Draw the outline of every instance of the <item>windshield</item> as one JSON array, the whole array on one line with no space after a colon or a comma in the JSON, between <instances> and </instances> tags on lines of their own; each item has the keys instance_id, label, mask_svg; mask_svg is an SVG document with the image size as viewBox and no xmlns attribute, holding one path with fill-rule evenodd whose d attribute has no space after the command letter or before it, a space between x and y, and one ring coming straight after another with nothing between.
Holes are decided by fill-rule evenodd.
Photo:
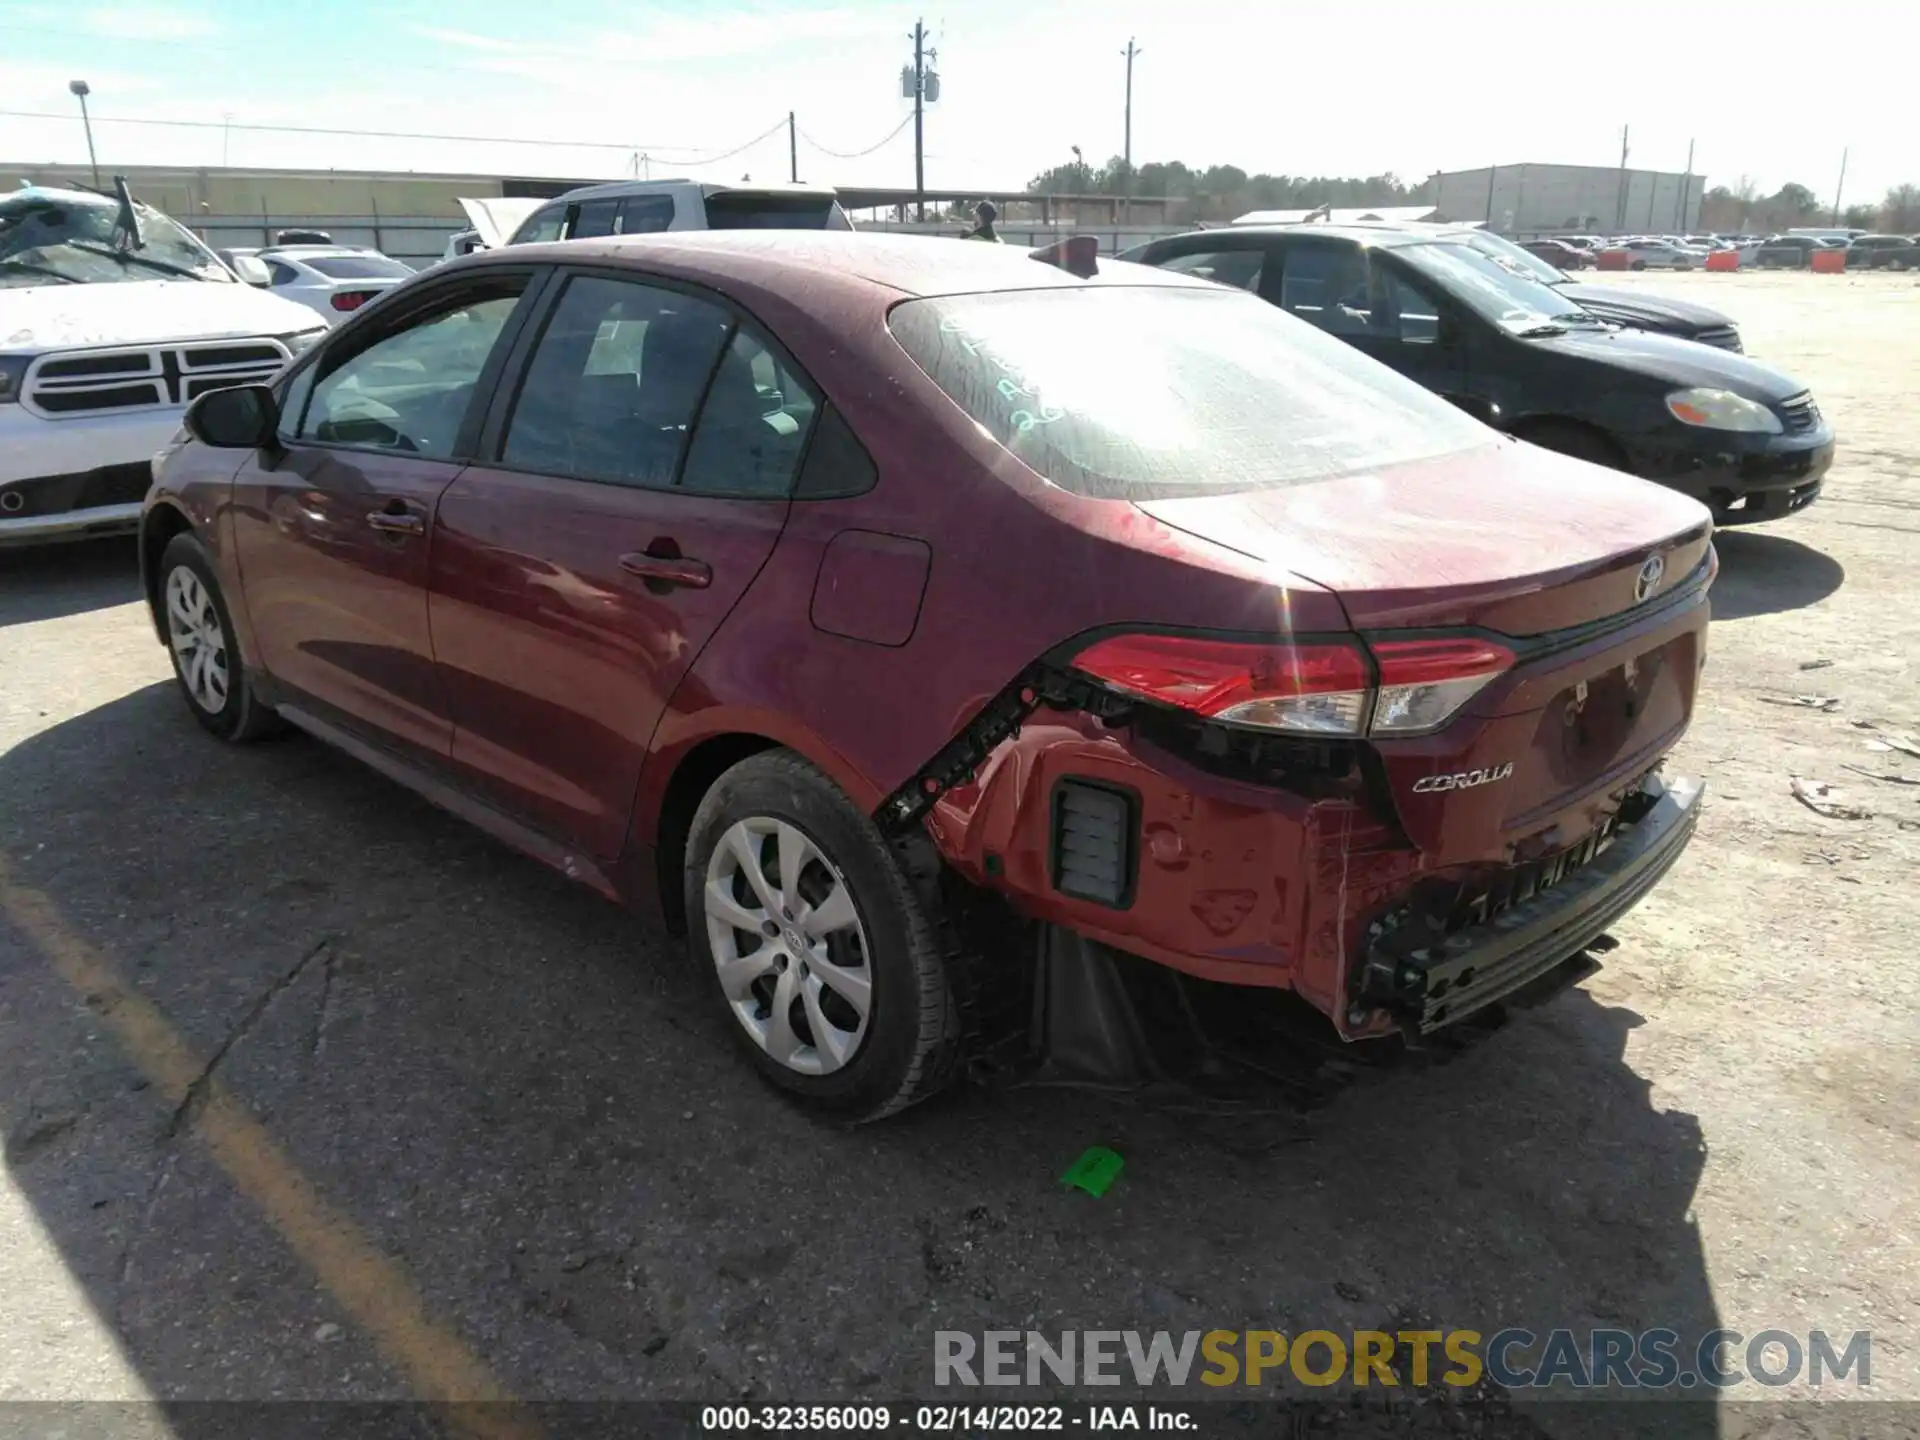
<instances>
[{"instance_id":1,"label":"windshield","mask_svg":"<svg viewBox=\"0 0 1920 1440\"><path fill-rule=\"evenodd\" d=\"M97 283L175 278L233 284L233 277L207 248L172 220L148 207L136 205L141 236L130 235L118 225L118 205L109 198L67 193L22 192L0 198L0 287L18 287L56 283Z\"/></svg>"},{"instance_id":2,"label":"windshield","mask_svg":"<svg viewBox=\"0 0 1920 1440\"><path fill-rule=\"evenodd\" d=\"M1569 328L1606 328L1603 321L1579 308L1553 288L1518 273L1470 243L1432 242L1397 247L1392 253L1444 288L1446 292L1486 319L1514 334L1549 334Z\"/></svg>"},{"instance_id":3,"label":"windshield","mask_svg":"<svg viewBox=\"0 0 1920 1440\"><path fill-rule=\"evenodd\" d=\"M1467 244L1496 260L1516 269L1521 274L1547 285L1555 286L1567 283L1568 277L1552 264L1532 254L1516 243L1497 235L1482 231L1474 231L1465 237Z\"/></svg>"},{"instance_id":4,"label":"windshield","mask_svg":"<svg viewBox=\"0 0 1920 1440\"><path fill-rule=\"evenodd\" d=\"M294 256L312 269L330 278L344 279L404 278L414 273L401 262L379 255L326 255L322 256Z\"/></svg>"},{"instance_id":5,"label":"windshield","mask_svg":"<svg viewBox=\"0 0 1920 1440\"><path fill-rule=\"evenodd\" d=\"M1456 452L1491 443L1494 434L1450 404L1343 343L1253 297L1227 289L1085 286L918 299L894 307L889 328L908 354L985 432L1044 478L1072 492L1102 498L1140 500L1295 485Z\"/></svg>"}]
</instances>

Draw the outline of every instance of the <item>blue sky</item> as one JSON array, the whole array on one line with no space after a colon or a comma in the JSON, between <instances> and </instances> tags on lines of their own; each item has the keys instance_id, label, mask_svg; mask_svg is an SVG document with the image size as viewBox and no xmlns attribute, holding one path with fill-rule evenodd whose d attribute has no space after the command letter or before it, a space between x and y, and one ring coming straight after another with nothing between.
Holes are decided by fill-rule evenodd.
<instances>
[{"instance_id":1,"label":"blue sky","mask_svg":"<svg viewBox=\"0 0 1920 1440\"><path fill-rule=\"evenodd\" d=\"M783 178L787 165L785 130L728 159L712 158L799 114L802 178L844 183L912 183L911 127L867 157L834 159L879 143L908 114L897 81L917 12L931 29L946 93L928 114L928 185L971 189L1017 184L1080 147L1094 163L1121 150L1123 45L1136 36L1134 155L1290 173L1402 173L1527 160L1617 164L1621 123L1632 124L1632 165L1678 169L1697 140L1696 167L1717 183L1803 181L1830 202L1843 148L1850 145L1847 200L1876 199L1891 183L1920 180L1920 127L1913 122L1907 58L1875 7L1788 25L1757 0L1614 0L1578 7L1527 0L1331 3L1327 0L969 1L944 10L848 0L751 4L338 0L283 6L215 0L0 0L0 109L74 115L68 79L89 80L103 163L164 163L511 172L589 177L630 173L642 151L651 174ZM78 122L0 117L0 161L75 161L85 158ZM553 147L265 134L238 129L249 122L599 143ZM113 123L116 116L205 122L234 129L170 129Z\"/></svg>"}]
</instances>

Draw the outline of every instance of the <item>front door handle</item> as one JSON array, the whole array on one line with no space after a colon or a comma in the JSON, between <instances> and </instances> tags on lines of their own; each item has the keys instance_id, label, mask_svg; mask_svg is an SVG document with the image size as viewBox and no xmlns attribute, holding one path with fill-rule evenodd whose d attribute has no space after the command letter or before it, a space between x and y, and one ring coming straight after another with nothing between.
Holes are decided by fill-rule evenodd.
<instances>
[{"instance_id":1,"label":"front door handle","mask_svg":"<svg viewBox=\"0 0 1920 1440\"><path fill-rule=\"evenodd\" d=\"M400 535L419 535L425 532L425 518L418 513L389 509L368 513L367 522L370 527L384 533Z\"/></svg>"},{"instance_id":2,"label":"front door handle","mask_svg":"<svg viewBox=\"0 0 1920 1440\"><path fill-rule=\"evenodd\" d=\"M645 581L649 589L658 593L674 587L705 589L711 585L712 569L706 562L676 554L667 555L642 552L623 554L618 562L624 571Z\"/></svg>"}]
</instances>

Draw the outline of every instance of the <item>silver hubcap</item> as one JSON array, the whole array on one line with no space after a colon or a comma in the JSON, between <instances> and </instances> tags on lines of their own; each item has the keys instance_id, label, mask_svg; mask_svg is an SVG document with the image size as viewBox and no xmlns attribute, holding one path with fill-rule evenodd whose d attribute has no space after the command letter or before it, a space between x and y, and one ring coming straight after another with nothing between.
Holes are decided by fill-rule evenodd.
<instances>
[{"instance_id":1,"label":"silver hubcap","mask_svg":"<svg viewBox=\"0 0 1920 1440\"><path fill-rule=\"evenodd\" d=\"M194 703L211 715L219 713L227 703L229 691L228 656L224 634L210 594L196 573L186 566L176 566L166 581L166 608L170 641L177 670Z\"/></svg>"},{"instance_id":2,"label":"silver hubcap","mask_svg":"<svg viewBox=\"0 0 1920 1440\"><path fill-rule=\"evenodd\" d=\"M835 1072L851 1061L866 1034L871 1007L872 974L864 931L846 879L809 836L788 821L755 816L734 824L722 837L707 866L704 893L705 918L719 981L732 1011L755 1043L777 1062L798 1073L817 1076Z\"/></svg>"}]
</instances>

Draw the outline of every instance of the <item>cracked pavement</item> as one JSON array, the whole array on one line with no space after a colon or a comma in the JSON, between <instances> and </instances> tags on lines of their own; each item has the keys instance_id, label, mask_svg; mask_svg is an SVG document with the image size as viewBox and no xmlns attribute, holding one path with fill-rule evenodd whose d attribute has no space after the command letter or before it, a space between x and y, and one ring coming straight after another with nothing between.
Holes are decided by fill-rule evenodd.
<instances>
[{"instance_id":1,"label":"cracked pavement","mask_svg":"<svg viewBox=\"0 0 1920 1440\"><path fill-rule=\"evenodd\" d=\"M187 718L139 608L125 544L0 557L0 860L124 989L79 984L19 916L0 914L0 1275L0 1399L407 1398L435 1352L326 1260L358 1243L403 1277L421 1312L520 1398L861 1401L930 1393L933 1331L943 1328L1365 1328L1386 1323L1873 1328L1878 1393L1920 1399L1920 1256L1912 1230L1919 1033L1904 978L1919 844L1915 792L1856 779L1880 812L1869 822L1826 821L1797 806L1785 782L1857 743L1847 721L1869 715L1914 729L1919 603L1911 561L1920 425L1902 400L1920 366L1920 289L1793 275L1657 281L1735 312L1756 351L1804 374L1842 432L1841 465L1819 506L1770 528L1727 537L1703 714L1678 763L1714 781L1699 841L1668 883L1625 922L1599 976L1449 1064L1375 1079L1314 1111L1209 1115L1066 1090L967 1091L878 1127L848 1131L809 1120L773 1098L735 1058L671 946L645 926L310 740L224 750ZM247 1171L264 1142L344 1231L290 1238L280 1170ZM1093 1142L1121 1150L1128 1167L1104 1201L1060 1190L1057 1174ZM148 1005L191 1054L156 1080L127 1041ZM1485 1433L1601 1434L1581 1407L1551 1404ZM1834 716L1757 701L1815 684L1845 701ZM1383 1433L1452 1433L1429 1411ZM1892 356L1875 369L1847 337L1858 333ZM1696 1414L1693 1434L1740 1430Z\"/></svg>"}]
</instances>

